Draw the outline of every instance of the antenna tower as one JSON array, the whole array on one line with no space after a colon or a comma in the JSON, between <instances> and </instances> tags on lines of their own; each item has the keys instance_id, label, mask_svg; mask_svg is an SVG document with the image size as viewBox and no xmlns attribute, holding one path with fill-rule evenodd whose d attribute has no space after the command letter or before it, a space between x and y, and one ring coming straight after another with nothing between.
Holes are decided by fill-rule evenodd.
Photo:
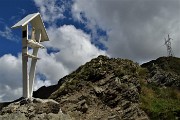
<instances>
[{"instance_id":1,"label":"antenna tower","mask_svg":"<svg viewBox=\"0 0 180 120\"><path fill-rule=\"evenodd\" d=\"M168 38L166 39L165 37L165 44L167 48L167 55L172 57L173 55L174 57L171 45L171 41L169 41L174 39L170 38L169 34L168 33Z\"/></svg>"}]
</instances>

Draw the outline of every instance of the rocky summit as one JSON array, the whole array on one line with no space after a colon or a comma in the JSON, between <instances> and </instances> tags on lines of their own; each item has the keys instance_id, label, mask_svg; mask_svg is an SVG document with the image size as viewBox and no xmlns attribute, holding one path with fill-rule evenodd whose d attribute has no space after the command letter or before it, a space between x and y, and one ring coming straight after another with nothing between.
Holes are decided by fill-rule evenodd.
<instances>
[{"instance_id":1,"label":"rocky summit","mask_svg":"<svg viewBox=\"0 0 180 120\"><path fill-rule=\"evenodd\" d=\"M138 64L131 61L118 58L118 59L113 58L109 58L105 56L100 56L97 58L93 59L89 62L82 66L81 66L75 71L61 79L56 87L57 89L48 96L44 95L46 91L44 87L41 88L33 94L36 97L41 97L41 95L56 100L60 105L63 112L69 115L77 120L109 120L132 119L142 119L144 120L149 118L144 111L139 107L139 103L140 103L139 99L141 88L139 80L139 72L141 68ZM47 89L51 89L48 86Z\"/></svg>"},{"instance_id":2,"label":"rocky summit","mask_svg":"<svg viewBox=\"0 0 180 120\"><path fill-rule=\"evenodd\" d=\"M179 58L164 57L151 61L140 66L139 64L127 59L111 58L102 55L81 66L75 71L59 80L58 84L46 87L44 86L33 93L34 98L30 100L25 99L21 99L15 102L10 103L0 104L2 109L0 112L0 119L5 119L18 118L36 120L36 119L69 120L139 120L176 120L180 119L180 112L179 71L180 62Z\"/></svg>"}]
</instances>

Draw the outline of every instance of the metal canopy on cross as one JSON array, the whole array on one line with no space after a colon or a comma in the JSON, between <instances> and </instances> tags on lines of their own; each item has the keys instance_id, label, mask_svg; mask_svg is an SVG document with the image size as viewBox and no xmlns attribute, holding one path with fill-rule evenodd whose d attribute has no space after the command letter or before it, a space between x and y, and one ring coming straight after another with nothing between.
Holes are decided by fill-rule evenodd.
<instances>
[{"instance_id":1,"label":"metal canopy on cross","mask_svg":"<svg viewBox=\"0 0 180 120\"><path fill-rule=\"evenodd\" d=\"M40 59L37 55L39 48L44 48L44 46L39 42L49 41L49 39L46 30L44 26L44 24L40 15L40 13L33 13L35 14L30 14L28 15L13 26L12 27L12 28L16 28L21 27L22 29L22 71L23 93L23 97L27 98L31 98L33 93L33 87L35 74L36 64L37 60ZM31 38L29 40L28 35L28 24L31 24L32 28L31 34ZM31 64L30 70L28 75L28 58L30 58L32 59ZM28 47L30 47L33 49L33 53L32 54L28 54Z\"/></svg>"}]
</instances>

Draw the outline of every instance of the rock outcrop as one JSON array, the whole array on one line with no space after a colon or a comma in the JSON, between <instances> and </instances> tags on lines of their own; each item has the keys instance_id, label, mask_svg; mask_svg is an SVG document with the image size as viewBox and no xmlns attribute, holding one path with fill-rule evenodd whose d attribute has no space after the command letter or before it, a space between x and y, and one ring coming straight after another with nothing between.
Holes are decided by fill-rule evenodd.
<instances>
[{"instance_id":1,"label":"rock outcrop","mask_svg":"<svg viewBox=\"0 0 180 120\"><path fill-rule=\"evenodd\" d=\"M5 107L0 111L0 120L16 120L14 119L21 120L72 120L70 117L70 116L63 114L60 108L59 103L51 99L47 99L45 100L37 98L34 98L30 99L22 99L16 102L12 103Z\"/></svg>"},{"instance_id":2,"label":"rock outcrop","mask_svg":"<svg viewBox=\"0 0 180 120\"><path fill-rule=\"evenodd\" d=\"M156 60L151 61L142 65L142 67L147 68L149 71L149 76L150 74L148 81L148 82L153 83L154 83L159 86L174 87L178 88L179 90L180 88L180 58L172 57L161 57Z\"/></svg>"},{"instance_id":3,"label":"rock outcrop","mask_svg":"<svg viewBox=\"0 0 180 120\"><path fill-rule=\"evenodd\" d=\"M84 65L80 67L75 71L69 75L61 79L58 84L59 88L48 97L55 100L60 104L62 111L68 114L77 120L106 120L106 119L110 120L131 119L141 119L146 120L148 118L145 112L139 108L139 96L141 89L138 76L139 77L138 73L139 69L141 69L139 65L129 60L110 58L104 56L100 56L92 60ZM35 97L41 97L40 95Z\"/></svg>"}]
</instances>

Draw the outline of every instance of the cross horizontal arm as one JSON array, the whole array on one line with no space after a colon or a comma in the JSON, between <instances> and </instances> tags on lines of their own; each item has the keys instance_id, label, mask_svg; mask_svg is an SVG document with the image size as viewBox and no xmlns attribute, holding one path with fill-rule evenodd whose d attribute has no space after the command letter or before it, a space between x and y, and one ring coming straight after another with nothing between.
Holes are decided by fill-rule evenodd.
<instances>
[{"instance_id":1,"label":"cross horizontal arm","mask_svg":"<svg viewBox=\"0 0 180 120\"><path fill-rule=\"evenodd\" d=\"M33 59L35 59L39 60L41 58L36 57L38 56L31 55L27 53L25 54L23 54L23 55Z\"/></svg>"},{"instance_id":2,"label":"cross horizontal arm","mask_svg":"<svg viewBox=\"0 0 180 120\"><path fill-rule=\"evenodd\" d=\"M44 46L43 45L39 43L34 41L35 40L27 40L28 46L32 48L44 48Z\"/></svg>"}]
</instances>

